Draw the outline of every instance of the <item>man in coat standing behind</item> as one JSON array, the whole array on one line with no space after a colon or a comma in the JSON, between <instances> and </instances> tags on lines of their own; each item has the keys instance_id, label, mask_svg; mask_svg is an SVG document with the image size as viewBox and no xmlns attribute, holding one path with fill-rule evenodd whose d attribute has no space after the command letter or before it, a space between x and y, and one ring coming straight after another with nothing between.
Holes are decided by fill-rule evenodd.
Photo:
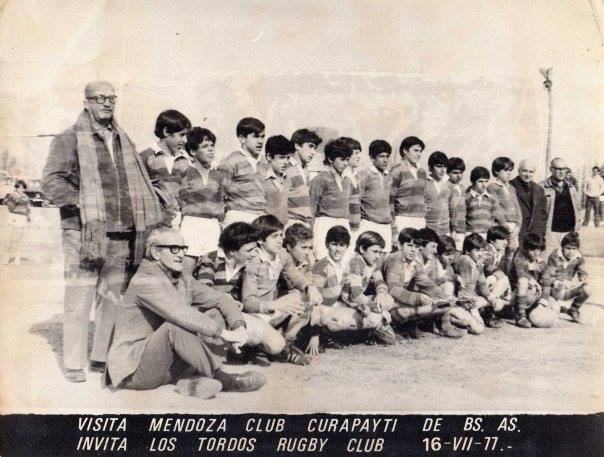
<instances>
[{"instance_id":1,"label":"man in coat standing behind","mask_svg":"<svg viewBox=\"0 0 604 457\"><path fill-rule=\"evenodd\" d=\"M93 82L86 85L84 93L84 109L73 126L56 136L51 144L43 174L42 188L52 202L60 208L65 279L63 338L64 371L67 381L84 382L87 356L89 315L92 302L96 303L94 336L90 366L91 371L100 371L104 369L114 324L115 304L143 256L146 237L161 221L160 207L147 173L130 139L117 123L113 116L116 100L114 88L109 82Z\"/></svg>"},{"instance_id":2,"label":"man in coat standing behind","mask_svg":"<svg viewBox=\"0 0 604 457\"><path fill-rule=\"evenodd\" d=\"M521 247L526 233L537 233L543 240L545 236L545 227L547 219L547 209L545 203L544 189L533 180L535 169L535 164L529 159L525 159L520 162L518 169L518 176L511 180L510 184L515 188L517 197L522 213L522 222L519 233L519 244Z\"/></svg>"}]
</instances>

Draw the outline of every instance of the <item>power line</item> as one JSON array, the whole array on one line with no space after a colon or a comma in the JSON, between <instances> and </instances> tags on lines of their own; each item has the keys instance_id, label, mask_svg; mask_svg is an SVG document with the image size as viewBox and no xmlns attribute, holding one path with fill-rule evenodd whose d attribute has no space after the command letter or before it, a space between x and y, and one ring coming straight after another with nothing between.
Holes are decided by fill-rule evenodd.
<instances>
[{"instance_id":1,"label":"power line","mask_svg":"<svg viewBox=\"0 0 604 457\"><path fill-rule=\"evenodd\" d=\"M50 137L54 137L57 135L55 134L40 134L36 135L27 135L7 136L0 136L0 139L11 139L30 138L39 138Z\"/></svg>"}]
</instances>

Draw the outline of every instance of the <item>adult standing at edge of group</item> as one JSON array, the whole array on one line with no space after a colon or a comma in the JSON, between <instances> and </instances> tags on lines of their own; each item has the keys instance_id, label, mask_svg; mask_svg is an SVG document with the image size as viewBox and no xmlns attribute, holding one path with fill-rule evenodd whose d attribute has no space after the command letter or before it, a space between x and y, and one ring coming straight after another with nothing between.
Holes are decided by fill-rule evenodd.
<instances>
[{"instance_id":1,"label":"adult standing at edge of group","mask_svg":"<svg viewBox=\"0 0 604 457\"><path fill-rule=\"evenodd\" d=\"M73 126L57 135L51 144L43 174L42 186L45 193L54 204L60 207L65 276L63 339L64 375L69 382L83 382L86 378L84 370L87 360L89 314L92 303L96 302L94 335L90 366L90 371L103 371L115 321L115 301L124 290L136 267L143 257L146 237L161 221L161 209L146 171L136 151L133 143L114 118L116 98L114 87L109 82L91 82L85 86L84 109Z\"/></svg>"},{"instance_id":2,"label":"adult standing at edge of group","mask_svg":"<svg viewBox=\"0 0 604 457\"><path fill-rule=\"evenodd\" d=\"M518 201L522 214L522 223L520 227L518 238L521 247L526 233L537 233L543 240L545 236L545 227L547 219L547 210L544 191L542 187L534 181L534 175L536 168L535 163L529 159L524 159L519 163L518 170L518 175L509 182L515 189Z\"/></svg>"},{"instance_id":3,"label":"adult standing at edge of group","mask_svg":"<svg viewBox=\"0 0 604 457\"><path fill-rule=\"evenodd\" d=\"M592 169L592 175L585 180L585 216L583 226L587 226L589 223L591 210L593 209L594 215L594 224L597 228L601 219L600 197L604 194L604 181L600 174L599 167L595 166Z\"/></svg>"},{"instance_id":4,"label":"adult standing at edge of group","mask_svg":"<svg viewBox=\"0 0 604 457\"><path fill-rule=\"evenodd\" d=\"M563 158L556 158L551 161L550 168L551 176L542 182L546 201L546 206L548 213L545 232L546 248L548 252L552 251L559 248L562 238L569 232L574 231L578 232L581 225L580 208L580 204L577 190L570 182L565 179L568 166Z\"/></svg>"}]
</instances>

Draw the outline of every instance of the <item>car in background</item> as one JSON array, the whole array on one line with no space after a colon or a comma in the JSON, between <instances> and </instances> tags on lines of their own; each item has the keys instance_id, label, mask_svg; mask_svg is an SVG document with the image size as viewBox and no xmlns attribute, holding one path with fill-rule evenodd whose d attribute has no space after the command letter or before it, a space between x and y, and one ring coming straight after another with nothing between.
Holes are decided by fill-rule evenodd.
<instances>
[{"instance_id":1,"label":"car in background","mask_svg":"<svg viewBox=\"0 0 604 457\"><path fill-rule=\"evenodd\" d=\"M33 189L29 188L24 192L30 199L30 205L36 207L44 207L49 206L49 202L44 196L43 192L39 189Z\"/></svg>"}]
</instances>

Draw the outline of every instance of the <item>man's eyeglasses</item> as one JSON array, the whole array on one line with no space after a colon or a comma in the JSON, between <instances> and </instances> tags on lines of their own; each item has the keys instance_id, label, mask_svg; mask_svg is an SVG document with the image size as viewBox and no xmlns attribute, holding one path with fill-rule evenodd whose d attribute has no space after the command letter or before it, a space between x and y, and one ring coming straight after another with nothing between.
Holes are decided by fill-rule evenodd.
<instances>
[{"instance_id":1,"label":"man's eyeglasses","mask_svg":"<svg viewBox=\"0 0 604 457\"><path fill-rule=\"evenodd\" d=\"M185 246L177 245L156 245L157 248L164 248L169 249L172 254L179 254L182 250L183 254L187 254L186 253L188 249L188 246L184 245Z\"/></svg>"},{"instance_id":2,"label":"man's eyeglasses","mask_svg":"<svg viewBox=\"0 0 604 457\"><path fill-rule=\"evenodd\" d=\"M109 100L113 105L116 101L118 96L114 95L107 96L101 95L96 95L98 96L87 97L88 100L94 100L99 104L103 104L107 100Z\"/></svg>"},{"instance_id":3,"label":"man's eyeglasses","mask_svg":"<svg viewBox=\"0 0 604 457\"><path fill-rule=\"evenodd\" d=\"M565 167L552 167L553 170L558 171L567 171L567 168Z\"/></svg>"}]
</instances>

